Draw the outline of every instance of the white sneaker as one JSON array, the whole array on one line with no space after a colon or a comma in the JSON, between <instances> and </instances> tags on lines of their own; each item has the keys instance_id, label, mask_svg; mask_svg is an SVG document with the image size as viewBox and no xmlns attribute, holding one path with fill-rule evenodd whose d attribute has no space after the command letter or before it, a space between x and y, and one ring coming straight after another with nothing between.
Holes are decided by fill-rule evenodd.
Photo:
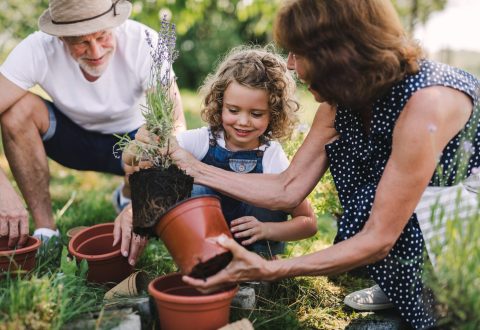
<instances>
[{"instance_id":1,"label":"white sneaker","mask_svg":"<svg viewBox=\"0 0 480 330\"><path fill-rule=\"evenodd\" d=\"M58 229L54 230L53 230L49 228L37 228L34 232L32 236L37 238L41 240L41 241L45 243L49 241L48 240L54 236L58 238L60 237L60 233Z\"/></svg>"},{"instance_id":2,"label":"white sneaker","mask_svg":"<svg viewBox=\"0 0 480 330\"><path fill-rule=\"evenodd\" d=\"M124 196L122 192L124 185L122 182L115 190L112 196L112 203L117 214L119 214L127 205L131 203L131 199Z\"/></svg>"},{"instance_id":3,"label":"white sneaker","mask_svg":"<svg viewBox=\"0 0 480 330\"><path fill-rule=\"evenodd\" d=\"M393 308L393 305L385 294L377 284L372 287L368 288L354 292L346 296L343 302L348 306L356 310L363 311L376 311L388 309Z\"/></svg>"}]
</instances>

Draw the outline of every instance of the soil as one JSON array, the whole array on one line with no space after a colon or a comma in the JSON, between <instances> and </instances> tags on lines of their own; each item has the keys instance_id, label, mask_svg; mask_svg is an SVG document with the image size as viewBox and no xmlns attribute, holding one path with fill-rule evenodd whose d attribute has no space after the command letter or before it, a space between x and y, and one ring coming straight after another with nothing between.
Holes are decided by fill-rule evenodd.
<instances>
[{"instance_id":1,"label":"soil","mask_svg":"<svg viewBox=\"0 0 480 330\"><path fill-rule=\"evenodd\" d=\"M205 279L215 274L226 267L229 264L233 257L232 253L229 251L218 255L202 263L201 262L195 265L189 275L189 276L194 278Z\"/></svg>"},{"instance_id":2,"label":"soil","mask_svg":"<svg viewBox=\"0 0 480 330\"><path fill-rule=\"evenodd\" d=\"M173 206L177 203L189 197L193 186L193 178L189 176L175 165L172 165L166 169L157 167L141 170L131 175L129 179L131 190L131 194L133 214L133 231L138 234L144 236L153 236L153 228L164 214Z\"/></svg>"}]
</instances>

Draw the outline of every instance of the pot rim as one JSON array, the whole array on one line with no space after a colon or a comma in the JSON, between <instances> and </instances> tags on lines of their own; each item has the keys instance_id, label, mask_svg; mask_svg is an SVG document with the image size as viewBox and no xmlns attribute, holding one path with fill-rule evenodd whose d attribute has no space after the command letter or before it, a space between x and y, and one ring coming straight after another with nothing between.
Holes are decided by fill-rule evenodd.
<instances>
[{"instance_id":1,"label":"pot rim","mask_svg":"<svg viewBox=\"0 0 480 330\"><path fill-rule=\"evenodd\" d=\"M193 196L181 201L176 204L172 206L162 215L157 223L154 227L159 229L156 229L157 232L163 232L165 229L167 225L167 221L161 221L163 220L170 217L175 219L177 215L173 216L172 215L176 211L184 204L193 200L204 198L211 199L216 199L220 204L221 200L220 197L215 195L206 194L202 194L202 195ZM219 204L220 208L222 207Z\"/></svg>"},{"instance_id":2,"label":"pot rim","mask_svg":"<svg viewBox=\"0 0 480 330\"><path fill-rule=\"evenodd\" d=\"M187 202L193 200L208 197L206 198L210 197L218 200L221 201L221 199L219 196L210 194L200 194L202 195L198 195L190 197L189 197L179 202L167 209L167 211L160 217L162 218L164 217L174 209L179 206L186 203Z\"/></svg>"},{"instance_id":3,"label":"pot rim","mask_svg":"<svg viewBox=\"0 0 480 330\"><path fill-rule=\"evenodd\" d=\"M36 250L40 247L41 243L41 240L33 236L28 236L27 241L31 239L32 239L34 240L33 244L28 246L16 249L13 249L0 251L0 257L8 257L12 255L12 253L15 257L15 255L26 254Z\"/></svg>"},{"instance_id":4,"label":"pot rim","mask_svg":"<svg viewBox=\"0 0 480 330\"><path fill-rule=\"evenodd\" d=\"M202 296L181 296L167 293L157 290L154 285L158 282L172 277L182 276L182 273L172 273L170 274L164 275L156 278L149 283L148 288L148 292L157 300L171 303L186 304L192 305L201 304L211 303L219 301L226 300L231 298L235 295L238 290L238 284L237 284L222 291ZM185 283L185 286L190 287L189 285Z\"/></svg>"},{"instance_id":5,"label":"pot rim","mask_svg":"<svg viewBox=\"0 0 480 330\"><path fill-rule=\"evenodd\" d=\"M107 253L103 254L94 255L84 254L79 252L75 249L73 245L77 240L83 233L96 228L101 227L106 227L111 226L112 230L111 234L113 237L113 231L114 223L102 223L104 224L99 224L92 226L86 228L77 233L69 242L68 247L69 252L74 256L79 259L85 259L88 261L102 261L116 257L121 255L121 244L117 242L118 249L112 252ZM89 238L80 243L78 246L80 246L86 241L98 236L109 236L108 232L102 234L96 235Z\"/></svg>"}]
</instances>

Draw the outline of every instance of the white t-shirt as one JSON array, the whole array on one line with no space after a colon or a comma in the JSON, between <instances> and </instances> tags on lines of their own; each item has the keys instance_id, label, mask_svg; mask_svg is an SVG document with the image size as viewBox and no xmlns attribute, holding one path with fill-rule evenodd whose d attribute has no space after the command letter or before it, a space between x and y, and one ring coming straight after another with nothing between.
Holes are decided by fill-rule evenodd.
<instances>
[{"instance_id":1,"label":"white t-shirt","mask_svg":"<svg viewBox=\"0 0 480 330\"><path fill-rule=\"evenodd\" d=\"M208 151L209 147L209 132L208 127L201 127L203 128L194 129L181 132L176 137L180 146L191 153L196 159L201 160L204 158ZM269 173L274 174L283 172L289 165L289 161L285 154L281 145L275 141L270 141L270 146L263 145L258 149L265 150L262 162L263 169L263 173ZM225 149L225 144L223 131L221 131L217 139L217 144Z\"/></svg>"},{"instance_id":2,"label":"white t-shirt","mask_svg":"<svg viewBox=\"0 0 480 330\"><path fill-rule=\"evenodd\" d=\"M146 41L145 30L149 30L151 36L156 44L157 33L143 24L128 19L124 24L114 29L117 43L117 48L105 72L94 82L87 81L81 71L77 62L72 58L63 42L59 38L40 32L35 32L22 41L11 53L0 68L0 72L9 80L21 88L26 90L38 83L50 96L57 108L74 122L85 129L107 134L128 132L141 126L145 122L141 113L141 105L145 105L145 92L149 76L151 63L150 48Z\"/></svg>"}]
</instances>

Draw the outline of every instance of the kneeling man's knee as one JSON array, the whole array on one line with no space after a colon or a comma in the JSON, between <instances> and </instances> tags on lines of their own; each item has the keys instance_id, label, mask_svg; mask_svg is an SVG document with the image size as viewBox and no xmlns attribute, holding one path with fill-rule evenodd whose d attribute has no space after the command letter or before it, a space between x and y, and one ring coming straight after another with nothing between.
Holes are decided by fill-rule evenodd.
<instances>
[{"instance_id":1,"label":"kneeling man's knee","mask_svg":"<svg viewBox=\"0 0 480 330\"><path fill-rule=\"evenodd\" d=\"M14 104L1 115L0 119L2 130L6 133L18 131L28 128L32 123L37 127L39 131L42 131L49 126L48 117L48 110L44 102L39 96L29 93L28 93Z\"/></svg>"}]
</instances>

